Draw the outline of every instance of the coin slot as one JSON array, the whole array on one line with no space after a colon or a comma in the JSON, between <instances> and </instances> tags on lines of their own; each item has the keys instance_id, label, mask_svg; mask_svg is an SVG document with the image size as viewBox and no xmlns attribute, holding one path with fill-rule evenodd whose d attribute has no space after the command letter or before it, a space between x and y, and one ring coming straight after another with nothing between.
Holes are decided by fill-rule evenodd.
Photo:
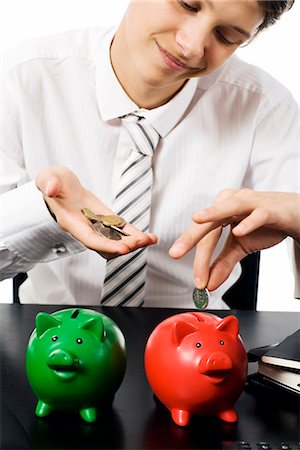
<instances>
[{"instance_id":1,"label":"coin slot","mask_svg":"<svg viewBox=\"0 0 300 450\"><path fill-rule=\"evenodd\" d=\"M80 311L78 310L80 309L77 309L72 313L71 318L77 318L77 316L78 316Z\"/></svg>"}]
</instances>

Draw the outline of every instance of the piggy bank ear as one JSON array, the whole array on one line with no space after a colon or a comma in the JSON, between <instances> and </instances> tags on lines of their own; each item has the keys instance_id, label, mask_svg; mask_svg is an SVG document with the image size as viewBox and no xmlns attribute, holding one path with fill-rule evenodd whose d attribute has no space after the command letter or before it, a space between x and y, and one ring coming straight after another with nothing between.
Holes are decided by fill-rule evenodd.
<instances>
[{"instance_id":1,"label":"piggy bank ear","mask_svg":"<svg viewBox=\"0 0 300 450\"><path fill-rule=\"evenodd\" d=\"M172 327L172 336L173 340L178 347L186 335L196 332L198 329L193 324L181 320L174 322L174 323Z\"/></svg>"},{"instance_id":2,"label":"piggy bank ear","mask_svg":"<svg viewBox=\"0 0 300 450\"><path fill-rule=\"evenodd\" d=\"M47 330L51 328L58 327L62 322L58 319L51 315L43 312L37 314L36 319L36 325L37 337L40 338Z\"/></svg>"},{"instance_id":3,"label":"piggy bank ear","mask_svg":"<svg viewBox=\"0 0 300 450\"><path fill-rule=\"evenodd\" d=\"M104 339L104 326L102 321L100 317L93 317L84 322L81 326L80 328L88 331L92 333L101 341Z\"/></svg>"},{"instance_id":4,"label":"piggy bank ear","mask_svg":"<svg viewBox=\"0 0 300 450\"><path fill-rule=\"evenodd\" d=\"M217 330L222 331L229 333L232 337L237 337L239 330L239 323L236 317L234 316L228 316L226 317L220 321L216 327Z\"/></svg>"}]
</instances>

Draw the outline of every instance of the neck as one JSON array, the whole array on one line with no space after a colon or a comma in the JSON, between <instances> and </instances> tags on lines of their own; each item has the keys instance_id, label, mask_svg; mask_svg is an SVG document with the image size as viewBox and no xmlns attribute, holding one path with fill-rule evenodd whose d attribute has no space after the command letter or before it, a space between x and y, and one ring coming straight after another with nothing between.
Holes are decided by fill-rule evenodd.
<instances>
[{"instance_id":1,"label":"neck","mask_svg":"<svg viewBox=\"0 0 300 450\"><path fill-rule=\"evenodd\" d=\"M150 109L156 108L166 103L179 92L186 81L181 81L175 85L159 87L161 86L157 86L154 87L146 83L140 78L130 62L129 58L124 57L124 55L128 55L125 39L123 39L121 33L118 31L113 40L110 53L112 67L116 76L126 93L131 99L135 103L141 108Z\"/></svg>"}]
</instances>

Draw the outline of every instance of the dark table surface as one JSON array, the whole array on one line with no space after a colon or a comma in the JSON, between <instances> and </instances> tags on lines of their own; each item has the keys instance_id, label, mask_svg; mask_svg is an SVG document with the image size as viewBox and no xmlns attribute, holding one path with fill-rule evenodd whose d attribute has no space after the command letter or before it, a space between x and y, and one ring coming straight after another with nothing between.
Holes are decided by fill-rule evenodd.
<instances>
[{"instance_id":1,"label":"dark table surface","mask_svg":"<svg viewBox=\"0 0 300 450\"><path fill-rule=\"evenodd\" d=\"M143 359L145 344L150 334L157 324L167 317L185 311L172 309L130 308L92 308L107 315L115 321L124 333L126 340L128 359L126 374L122 384L116 395L111 409L104 411L95 424L86 424L79 415L55 412L43 419L37 418L35 414L36 399L29 386L25 370L25 353L29 337L35 326L34 322L36 314L41 310L50 313L64 308L60 306L28 305L0 305L1 375L2 450L10 448L57 449L199 449L237 448L243 440L253 444L264 440L273 443L283 441L298 446L299 436L299 400L285 395L271 394L260 389L247 386L236 404L239 419L236 424L227 424L216 418L193 417L188 426L183 428L174 424L169 413L163 406L156 403L144 373ZM286 312L232 311L207 311L223 317L232 313L239 319L241 335L247 350L280 341L288 335L300 328L300 313ZM257 363L249 363L249 373L256 371Z\"/></svg>"}]
</instances>

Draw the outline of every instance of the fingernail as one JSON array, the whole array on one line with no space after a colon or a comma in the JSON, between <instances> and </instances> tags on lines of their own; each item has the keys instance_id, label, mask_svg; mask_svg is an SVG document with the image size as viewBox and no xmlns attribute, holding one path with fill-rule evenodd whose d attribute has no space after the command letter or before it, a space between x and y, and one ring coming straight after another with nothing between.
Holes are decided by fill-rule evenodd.
<instances>
[{"instance_id":1,"label":"fingernail","mask_svg":"<svg viewBox=\"0 0 300 450\"><path fill-rule=\"evenodd\" d=\"M196 211L196 215L200 217L204 217L208 214L208 210L206 209L202 209L204 210L201 210L197 212Z\"/></svg>"},{"instance_id":2,"label":"fingernail","mask_svg":"<svg viewBox=\"0 0 300 450\"><path fill-rule=\"evenodd\" d=\"M44 190L44 195L49 196L50 188L51 184L51 180L50 182L49 180Z\"/></svg>"},{"instance_id":3,"label":"fingernail","mask_svg":"<svg viewBox=\"0 0 300 450\"><path fill-rule=\"evenodd\" d=\"M205 285L204 287L203 284L200 278L199 277L195 277L194 280L194 284L197 289L204 289Z\"/></svg>"},{"instance_id":4,"label":"fingernail","mask_svg":"<svg viewBox=\"0 0 300 450\"><path fill-rule=\"evenodd\" d=\"M244 232L246 228L244 224L240 223L234 227L233 230L240 232Z\"/></svg>"},{"instance_id":5,"label":"fingernail","mask_svg":"<svg viewBox=\"0 0 300 450\"><path fill-rule=\"evenodd\" d=\"M203 210L199 211L193 214L193 216L192 216L194 221L202 221L206 219L207 214L206 210Z\"/></svg>"},{"instance_id":6,"label":"fingernail","mask_svg":"<svg viewBox=\"0 0 300 450\"><path fill-rule=\"evenodd\" d=\"M185 251L185 246L180 242L175 242L171 248L170 247L169 254L173 254L174 256L178 256L176 255L180 254Z\"/></svg>"}]
</instances>

